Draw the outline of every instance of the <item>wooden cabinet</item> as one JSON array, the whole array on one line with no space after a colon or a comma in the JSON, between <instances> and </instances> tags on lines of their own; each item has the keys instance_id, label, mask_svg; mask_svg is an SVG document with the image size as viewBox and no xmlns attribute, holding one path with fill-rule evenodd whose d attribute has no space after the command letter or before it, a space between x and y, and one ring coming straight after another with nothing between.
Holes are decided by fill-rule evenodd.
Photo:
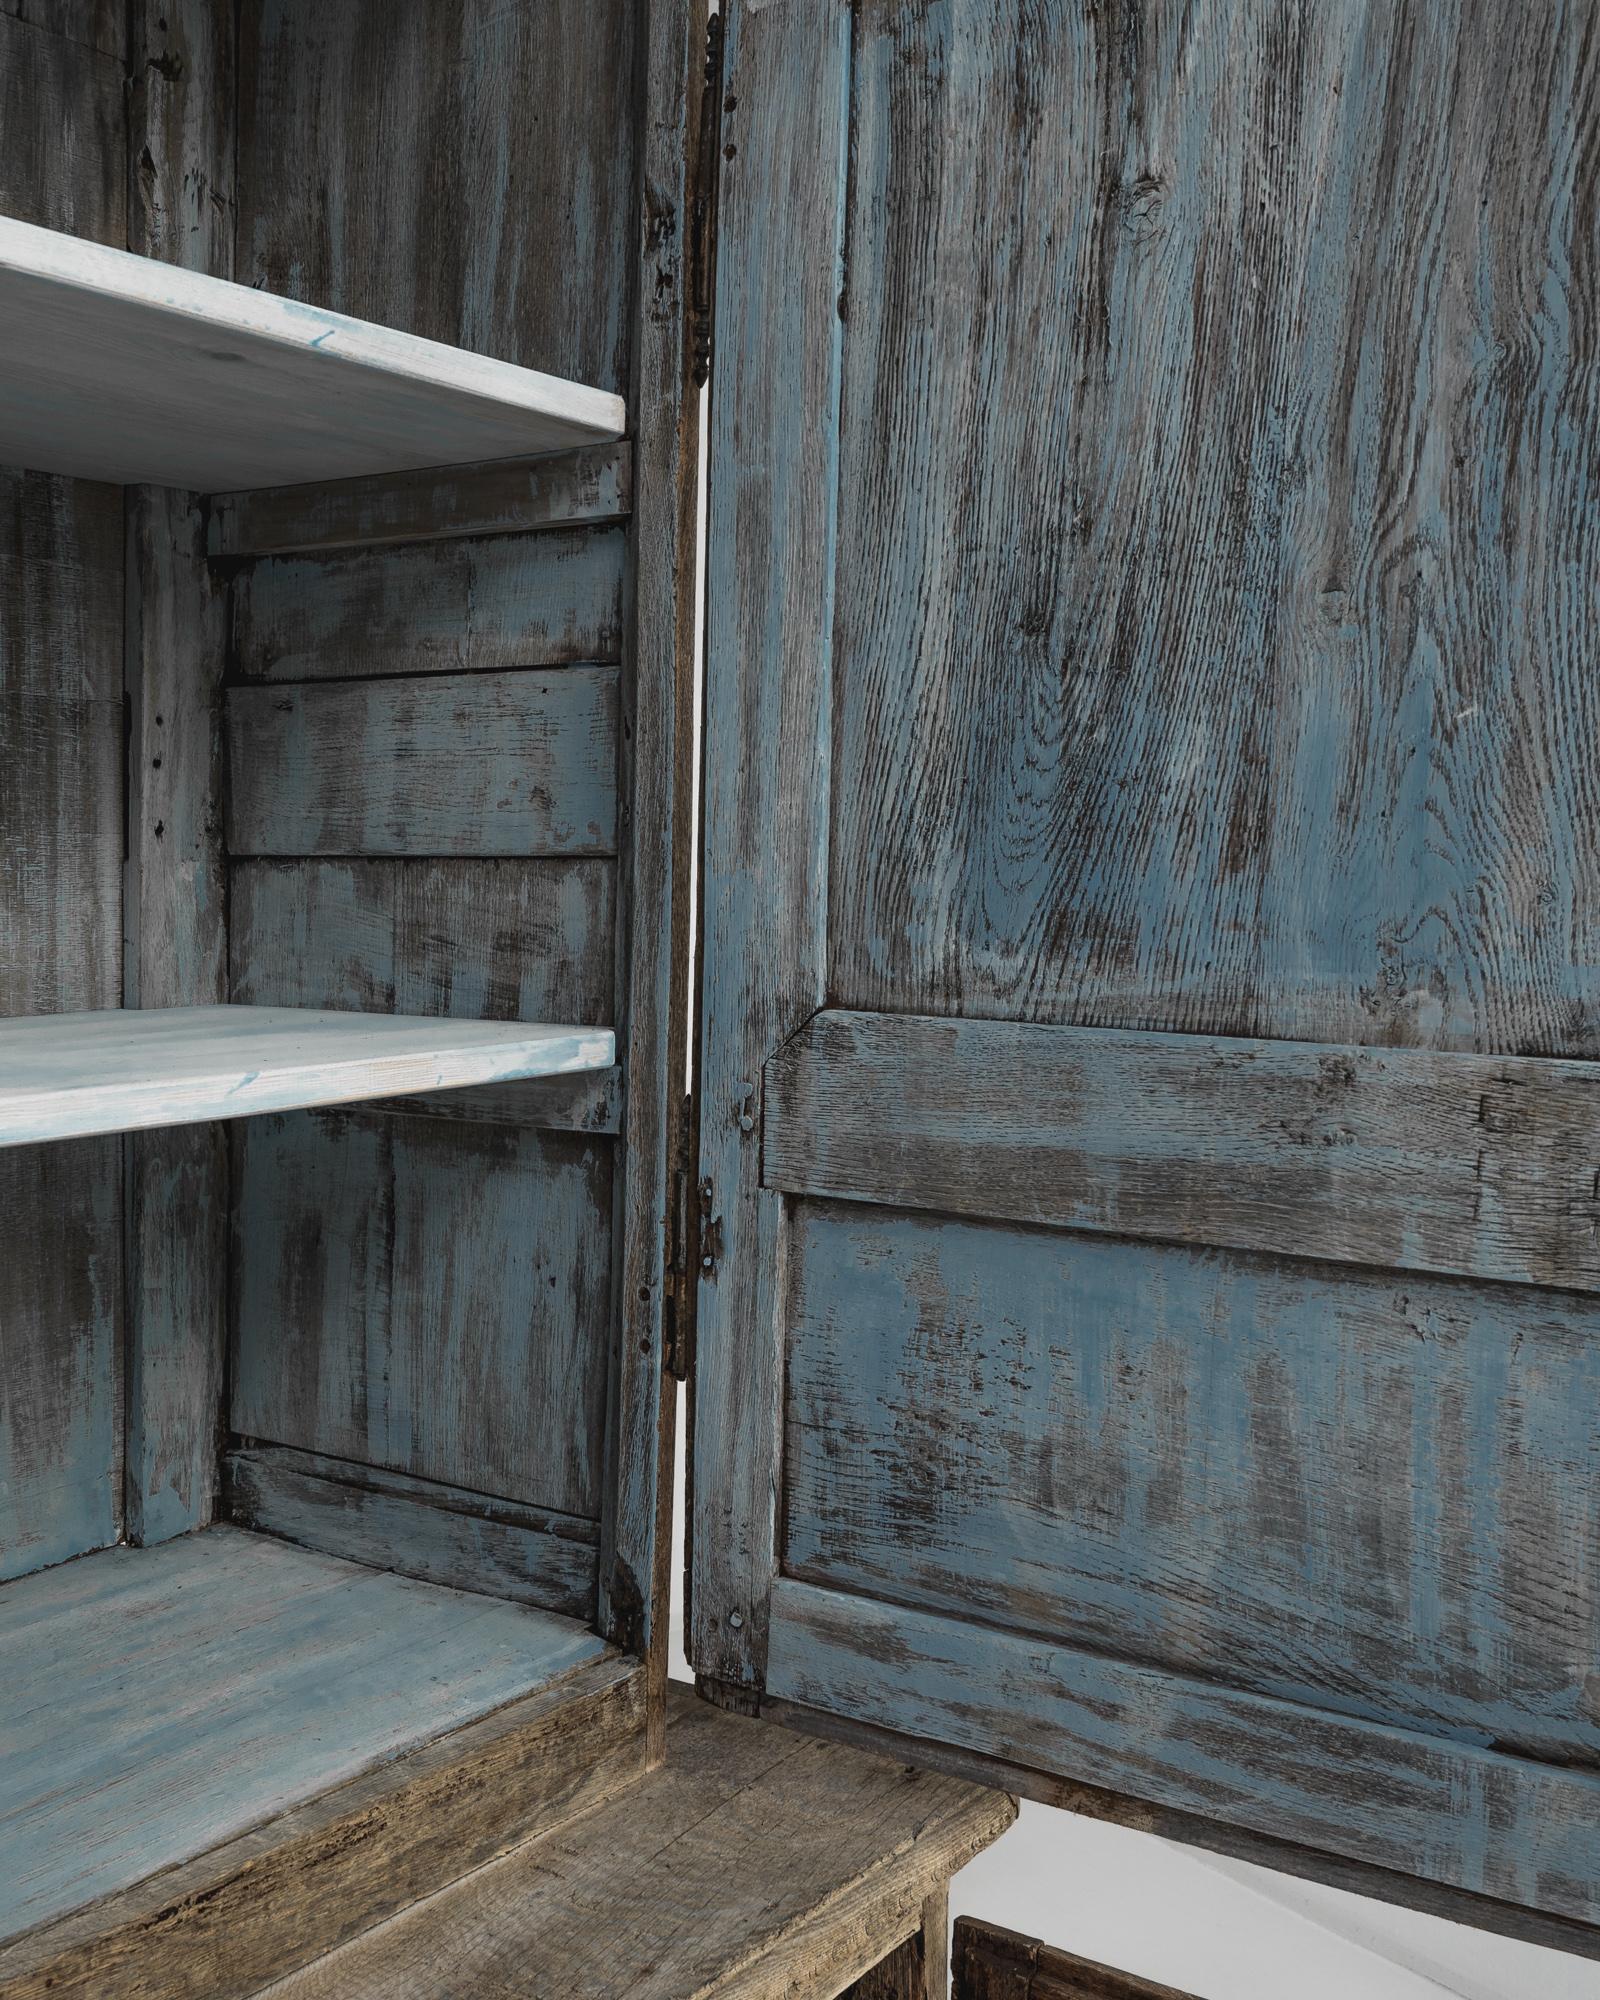
<instances>
[{"instance_id":1,"label":"wooden cabinet","mask_svg":"<svg viewBox=\"0 0 1600 2000\"><path fill-rule=\"evenodd\" d=\"M718 20L666 0L54 1L0 13L0 1214L0 1993L247 1994L638 1779L665 1755L665 1606L676 1380L690 1379L690 1656L711 1702L1588 1952L1600 1937L1600 1263L1598 686L1588 664L1599 550L1591 157L1600 125L1594 38L1507 0L1433 7L996 5L994 0L730 0Z\"/></svg>"}]
</instances>

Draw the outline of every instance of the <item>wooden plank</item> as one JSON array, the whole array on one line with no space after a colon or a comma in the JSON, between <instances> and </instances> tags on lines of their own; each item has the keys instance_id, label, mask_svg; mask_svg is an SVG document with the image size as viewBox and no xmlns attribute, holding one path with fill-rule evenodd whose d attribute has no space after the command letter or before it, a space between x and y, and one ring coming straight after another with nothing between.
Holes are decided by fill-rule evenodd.
<instances>
[{"instance_id":1,"label":"wooden plank","mask_svg":"<svg viewBox=\"0 0 1600 2000\"><path fill-rule=\"evenodd\" d=\"M1592 1507L1600 1447L1590 1415L1600 1397L1600 1305L1585 1297L1272 1263L1241 1256L808 1204L796 1214L789 1256L784 1573L955 1618L965 1616L1268 1695L1560 1761L1600 1762L1600 1727L1586 1679L1600 1640L1600 1527Z\"/></svg>"},{"instance_id":2,"label":"wooden plank","mask_svg":"<svg viewBox=\"0 0 1600 2000\"><path fill-rule=\"evenodd\" d=\"M1600 1291L1600 1069L1557 1060L1057 1028L1017 1023L829 1012L817 1015L766 1065L762 1180L771 1188L914 1208L1501 1281Z\"/></svg>"},{"instance_id":3,"label":"wooden plank","mask_svg":"<svg viewBox=\"0 0 1600 2000\"><path fill-rule=\"evenodd\" d=\"M726 90L740 104L738 137L723 161L717 335L721 381L710 406L706 645L703 947L707 972L700 1007L701 1180L710 1183L708 1222L720 1228L722 1252L702 1274L697 1316L690 1656L698 1672L744 1685L761 1681L767 1592L775 1561L781 1378L778 1302L782 1281L781 1198L760 1188L758 1089L765 1060L824 1000L831 685L830 616L836 528L843 227L849 166L851 14L737 7L727 15Z\"/></svg>"},{"instance_id":4,"label":"wooden plank","mask_svg":"<svg viewBox=\"0 0 1600 2000\"><path fill-rule=\"evenodd\" d=\"M652 1745L661 1753L668 1654L659 1637L668 1610L677 1398L669 1372L686 1364L692 1273L670 1273L665 1220L674 1210L676 1177L694 1158L678 1079L687 1075L696 827L694 791L700 755L696 730L697 523L700 398L688 379L689 140L698 130L698 81L703 75L705 0L650 0L644 18L643 214L636 265L634 371L628 393L638 426L631 582L632 618L622 696L621 783L629 811L619 864L619 1038L630 1077L620 1163L614 1364L608 1407L599 1622L612 1641L646 1653L652 1667Z\"/></svg>"},{"instance_id":5,"label":"wooden plank","mask_svg":"<svg viewBox=\"0 0 1600 2000\"><path fill-rule=\"evenodd\" d=\"M384 0L279 0L247 10L242 24L238 243L241 280L617 392L626 390L633 314L632 260L638 232L639 26L630 0L543 0L539 8L487 8L461 0L423 10L397 10Z\"/></svg>"},{"instance_id":6,"label":"wooden plank","mask_svg":"<svg viewBox=\"0 0 1600 2000\"><path fill-rule=\"evenodd\" d=\"M884 1960L845 1989L844 2000L951 2000L949 1949L949 1892L942 1889L924 1903L920 1928Z\"/></svg>"},{"instance_id":7,"label":"wooden plank","mask_svg":"<svg viewBox=\"0 0 1600 2000\"><path fill-rule=\"evenodd\" d=\"M0 1022L0 1146L358 1101L364 1097L607 1068L614 1061L614 1036L606 1030L228 1005L62 1014Z\"/></svg>"},{"instance_id":8,"label":"wooden plank","mask_svg":"<svg viewBox=\"0 0 1600 2000\"><path fill-rule=\"evenodd\" d=\"M872 9L859 33L839 514L846 522L835 597L813 598L836 646L831 999L853 1008L1590 1058L1600 1055L1600 826L1587 747L1600 731L1600 695L1569 580L1600 569L1600 519L1579 460L1546 441L1600 426L1584 333L1595 278L1584 208L1600 90L1600 54L1583 11L1443 0L1420 16L1337 7L1295 9L1287 67L1280 9L1236 0L1202 33L1179 11L1123 40L1100 15L1061 5L1020 17L967 0L943 9ZM1520 349L1533 296L1545 331L1528 385L1481 372L1491 354ZM1274 144L1245 142L1269 116Z\"/></svg>"},{"instance_id":9,"label":"wooden plank","mask_svg":"<svg viewBox=\"0 0 1600 2000\"><path fill-rule=\"evenodd\" d=\"M606 392L288 299L15 220L0 217L0 307L12 336L12 362L0 384L0 454L5 460L71 476L125 483L142 481L202 491L283 484L558 450L622 435L626 419L621 399Z\"/></svg>"},{"instance_id":10,"label":"wooden plank","mask_svg":"<svg viewBox=\"0 0 1600 2000\"><path fill-rule=\"evenodd\" d=\"M135 0L126 11L130 50L127 129L128 249L159 262L225 279L233 277L233 217L236 205L233 134L236 87L236 9L224 0Z\"/></svg>"},{"instance_id":11,"label":"wooden plank","mask_svg":"<svg viewBox=\"0 0 1600 2000\"><path fill-rule=\"evenodd\" d=\"M254 1121L242 1129L236 1173L239 1254L231 1427L244 1436L379 1466L591 1520L598 1516L611 1280L612 1148L606 1140L491 1125L335 1114Z\"/></svg>"},{"instance_id":12,"label":"wooden plank","mask_svg":"<svg viewBox=\"0 0 1600 2000\"><path fill-rule=\"evenodd\" d=\"M1305 1846L1314 1846L1593 1924L1600 1911L1600 1880L1592 1867L1600 1781L1593 1771L1531 1763L1488 1749L1299 1706L1029 1637L780 1579L774 1587L768 1682L779 1696L919 1736L996 1753L1018 1763L1230 1820Z\"/></svg>"},{"instance_id":13,"label":"wooden plank","mask_svg":"<svg viewBox=\"0 0 1600 2000\"><path fill-rule=\"evenodd\" d=\"M622 1129L624 1091L620 1066L567 1078L535 1079L520 1083L477 1087L457 1092L435 1092L422 1097L369 1100L362 1108L370 1114L532 1127L548 1130L616 1136Z\"/></svg>"},{"instance_id":14,"label":"wooden plank","mask_svg":"<svg viewBox=\"0 0 1600 2000\"><path fill-rule=\"evenodd\" d=\"M0 1150L0 1213L6 1218L7 1253L0 1265L0 1581L103 1547L117 1538L122 1525L121 1388L117 1363L123 1287L120 1146L113 1140L84 1140L64 1146Z\"/></svg>"},{"instance_id":15,"label":"wooden plank","mask_svg":"<svg viewBox=\"0 0 1600 2000\"><path fill-rule=\"evenodd\" d=\"M124 172L124 72L120 23L114 48L97 49L83 36L51 31L59 24L31 20L9 7L0 11L0 127L8 135L4 159L0 163L0 212L30 224L68 231L93 242L123 246L128 238Z\"/></svg>"},{"instance_id":16,"label":"wooden plank","mask_svg":"<svg viewBox=\"0 0 1600 2000\"><path fill-rule=\"evenodd\" d=\"M597 1529L591 1522L309 1453L264 1447L229 1452L224 1465L229 1516L240 1525L356 1562L417 1579L530 1604L589 1623L595 1614Z\"/></svg>"},{"instance_id":17,"label":"wooden plank","mask_svg":"<svg viewBox=\"0 0 1600 2000\"><path fill-rule=\"evenodd\" d=\"M282 1982L281 2000L375 2000L420 1984L438 2000L476 2000L487 1992L512 2000L557 1993L607 2000L779 2000L779 1995L835 1995L911 1932L951 1874L1010 1825L1016 1809L1008 1798L714 1711L680 1688L669 1696L668 1761L622 1798L526 1846L346 1949Z\"/></svg>"},{"instance_id":18,"label":"wooden plank","mask_svg":"<svg viewBox=\"0 0 1600 2000\"><path fill-rule=\"evenodd\" d=\"M611 854L616 848L617 678L615 668L595 667L536 673L500 673L232 689L226 702L231 781L226 838L234 855L372 854L461 855Z\"/></svg>"},{"instance_id":19,"label":"wooden plank","mask_svg":"<svg viewBox=\"0 0 1600 2000\"><path fill-rule=\"evenodd\" d=\"M0 740L6 748L5 782L0 784L0 1016L115 1005L121 994L123 504L117 491L8 471L0 473ZM0 1576L59 1561L114 1540L121 1528L123 1270L121 1146L83 1143L56 1153L8 1152L0 1174L9 1249L0 1288ZM0 36L41 37L0 19Z\"/></svg>"},{"instance_id":20,"label":"wooden plank","mask_svg":"<svg viewBox=\"0 0 1600 2000\"><path fill-rule=\"evenodd\" d=\"M1196 2000L1196 1996L1135 1976L997 1926L964 1916L956 1921L954 1937L954 1984L951 2000Z\"/></svg>"},{"instance_id":21,"label":"wooden plank","mask_svg":"<svg viewBox=\"0 0 1600 2000\"><path fill-rule=\"evenodd\" d=\"M117 0L0 0L0 13L27 24L121 61L126 45L126 10Z\"/></svg>"},{"instance_id":22,"label":"wooden plank","mask_svg":"<svg viewBox=\"0 0 1600 2000\"><path fill-rule=\"evenodd\" d=\"M603 858L439 861L372 858L355 860L242 861L233 865L230 940L232 996L243 1003L374 1010L495 1020L567 1019L604 1025L614 1009L615 867Z\"/></svg>"},{"instance_id":23,"label":"wooden plank","mask_svg":"<svg viewBox=\"0 0 1600 2000\"><path fill-rule=\"evenodd\" d=\"M268 1981L364 1931L540 1829L572 1817L629 1785L644 1769L644 1674L630 1663L607 1659L385 1763L189 1861L0 1949L0 1993L7 2000L125 2000L158 1991L168 2000L244 2000Z\"/></svg>"},{"instance_id":24,"label":"wooden plank","mask_svg":"<svg viewBox=\"0 0 1600 2000\"><path fill-rule=\"evenodd\" d=\"M357 545L501 534L605 523L625 518L632 510L633 445L615 442L524 460L503 460L403 474L213 495L210 516L210 553L221 558L321 551Z\"/></svg>"},{"instance_id":25,"label":"wooden plank","mask_svg":"<svg viewBox=\"0 0 1600 2000\"><path fill-rule=\"evenodd\" d=\"M362 549L330 554L263 558L241 570L234 587L235 668L244 678L294 680L425 672L453 672L614 661L620 656L626 531L604 527L509 537Z\"/></svg>"},{"instance_id":26,"label":"wooden plank","mask_svg":"<svg viewBox=\"0 0 1600 2000\"><path fill-rule=\"evenodd\" d=\"M412 1582L268 1539L220 1528L145 1551L116 1550L6 1585L7 1615L0 1651L5 1667L0 1936L10 1939L208 1850L408 1750L602 1658L605 1646L579 1624L518 1604ZM208 1668L198 1686L193 1667L201 1646ZM314 1704L319 1726L305 1728L306 1704Z\"/></svg>"}]
</instances>

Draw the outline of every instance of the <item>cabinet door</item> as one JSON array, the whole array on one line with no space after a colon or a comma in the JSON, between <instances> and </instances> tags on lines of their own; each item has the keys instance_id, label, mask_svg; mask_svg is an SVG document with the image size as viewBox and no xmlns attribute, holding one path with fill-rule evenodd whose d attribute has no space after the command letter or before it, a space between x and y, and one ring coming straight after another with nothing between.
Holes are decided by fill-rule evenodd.
<instances>
[{"instance_id":1,"label":"cabinet door","mask_svg":"<svg viewBox=\"0 0 1600 2000\"><path fill-rule=\"evenodd\" d=\"M725 1698L880 1733L1018 1788L1521 1928L1600 1922L1600 687L1592 659L1600 600L1600 43L1588 7L1517 1L735 0L728 6L709 512L700 1261L691 1654Z\"/></svg>"}]
</instances>

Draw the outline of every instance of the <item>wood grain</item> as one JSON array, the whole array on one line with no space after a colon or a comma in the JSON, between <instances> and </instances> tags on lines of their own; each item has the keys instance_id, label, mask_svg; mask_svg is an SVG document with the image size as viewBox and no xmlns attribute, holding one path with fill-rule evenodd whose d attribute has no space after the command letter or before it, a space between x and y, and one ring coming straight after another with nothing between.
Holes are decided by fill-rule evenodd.
<instances>
[{"instance_id":1,"label":"wood grain","mask_svg":"<svg viewBox=\"0 0 1600 2000\"><path fill-rule=\"evenodd\" d=\"M1382 1267L1600 1291L1600 1069L1579 1062L1045 1027L1029 1024L821 1012L766 1064L763 1184L783 1191Z\"/></svg>"},{"instance_id":2,"label":"wood grain","mask_svg":"<svg viewBox=\"0 0 1600 2000\"><path fill-rule=\"evenodd\" d=\"M127 211L124 160L124 24L105 21L38 20L33 6L0 8L0 124L8 138L0 168L0 214L120 248L127 240Z\"/></svg>"},{"instance_id":3,"label":"wood grain","mask_svg":"<svg viewBox=\"0 0 1600 2000\"><path fill-rule=\"evenodd\" d=\"M624 530L604 527L482 539L427 541L314 555L265 557L243 568L235 579L233 601L234 668L245 679L295 680L424 672L439 673L615 661L619 656L623 614Z\"/></svg>"},{"instance_id":4,"label":"wood grain","mask_svg":"<svg viewBox=\"0 0 1600 2000\"><path fill-rule=\"evenodd\" d=\"M952 1873L1010 1824L1016 1811L1009 1798L715 1712L679 1688L669 1697L668 1762L625 1796L525 1847L367 1937L269 1988L272 2000L374 2000L416 1987L441 2000L526 2000L557 1992L602 2000L785 2000L836 1994L909 1934Z\"/></svg>"},{"instance_id":5,"label":"wood grain","mask_svg":"<svg viewBox=\"0 0 1600 2000\"><path fill-rule=\"evenodd\" d=\"M1088 1960L1037 1940L966 1916L956 1921L954 1936L954 1981L951 2000L1196 2000L1196 1996Z\"/></svg>"},{"instance_id":6,"label":"wood grain","mask_svg":"<svg viewBox=\"0 0 1600 2000\"><path fill-rule=\"evenodd\" d=\"M228 1516L242 1526L399 1575L539 1606L588 1623L594 1620L598 1537L594 1523L314 1454L273 1447L229 1451L224 1464Z\"/></svg>"},{"instance_id":7,"label":"wood grain","mask_svg":"<svg viewBox=\"0 0 1600 2000\"><path fill-rule=\"evenodd\" d=\"M837 591L835 637L830 997L843 1006L1227 1034L1587 1057L1600 1054L1595 910L1600 907L1600 687L1583 666L1600 537L1587 445L1600 421L1589 343L1600 277L1586 194L1600 100L1600 55L1585 8L1517 0L1448 0L1415 19L1395 10L1227 2L1204 16L1049 3L1021 17L965 0L937 10L868 6L857 41Z\"/></svg>"},{"instance_id":8,"label":"wood grain","mask_svg":"<svg viewBox=\"0 0 1600 2000\"><path fill-rule=\"evenodd\" d=\"M607 1335L611 1307L612 1167L609 1141L512 1127L343 1113L251 1121L241 1132L235 1167L238 1267L231 1427L243 1436L407 1473L593 1520L600 1508Z\"/></svg>"},{"instance_id":9,"label":"wood grain","mask_svg":"<svg viewBox=\"0 0 1600 2000\"><path fill-rule=\"evenodd\" d=\"M614 853L617 835L617 678L615 668L593 667L539 673L495 673L230 689L226 707L230 776L225 837L232 855L513 855Z\"/></svg>"},{"instance_id":10,"label":"wood grain","mask_svg":"<svg viewBox=\"0 0 1600 2000\"><path fill-rule=\"evenodd\" d=\"M941 1889L924 1904L920 1928L890 1955L846 1989L842 2000L950 2000L949 1923L949 1891Z\"/></svg>"},{"instance_id":11,"label":"wood grain","mask_svg":"<svg viewBox=\"0 0 1600 2000\"><path fill-rule=\"evenodd\" d=\"M721 1230L722 1255L703 1269L697 1308L690 1656L698 1672L741 1684L759 1683L765 1646L765 1597L774 1566L780 1386L778 1295L782 1280L781 1200L760 1188L758 1089L764 1060L824 999L830 639L827 617L834 556L841 321L838 309L848 160L851 14L737 7L727 14L725 90L742 108L723 153L717 344L722 379L710 405L702 937L706 974L699 1008L700 1178L710 1183L708 1222Z\"/></svg>"},{"instance_id":12,"label":"wood grain","mask_svg":"<svg viewBox=\"0 0 1600 2000\"><path fill-rule=\"evenodd\" d=\"M126 8L116 0L0 0L0 13L121 61L124 54L127 34Z\"/></svg>"},{"instance_id":13,"label":"wood grain","mask_svg":"<svg viewBox=\"0 0 1600 2000\"><path fill-rule=\"evenodd\" d=\"M1306 1847L1317 1847L1594 1924L1600 1895L1592 1863L1600 1778L1593 1770L1532 1763L1476 1745L1309 1709L1095 1653L783 1579L774 1587L769 1685L780 1697L1005 1758L1013 1762L1242 1824Z\"/></svg>"},{"instance_id":14,"label":"wood grain","mask_svg":"<svg viewBox=\"0 0 1600 2000\"><path fill-rule=\"evenodd\" d=\"M608 1658L370 1770L186 1862L0 1949L0 1993L12 2000L131 2000L158 1990L166 2000L245 2000L262 1982L335 1946L527 1838L530 1831L558 1823L627 1786L644 1768L644 1675L627 1663Z\"/></svg>"},{"instance_id":15,"label":"wood grain","mask_svg":"<svg viewBox=\"0 0 1600 2000\"><path fill-rule=\"evenodd\" d=\"M1228 1254L808 1205L797 1214L789 1267L784 1571L817 1583L994 1624L1270 1695L1532 1756L1600 1765L1592 1664L1600 1643L1600 1532L1589 1504L1600 1455L1590 1415L1600 1390L1600 1308L1585 1297L1278 1264Z\"/></svg>"},{"instance_id":16,"label":"wood grain","mask_svg":"<svg viewBox=\"0 0 1600 2000\"><path fill-rule=\"evenodd\" d=\"M551 0L533 9L472 0L398 11L381 0L327 7L318 0L276 0L245 11L241 52L239 274L243 281L620 393L628 388L639 145L638 22L627 0Z\"/></svg>"},{"instance_id":17,"label":"wood grain","mask_svg":"<svg viewBox=\"0 0 1600 2000\"><path fill-rule=\"evenodd\" d=\"M521 532L608 522L626 517L632 509L633 445L620 441L536 457L214 495L210 505L210 550L217 558L319 551L351 546Z\"/></svg>"}]
</instances>

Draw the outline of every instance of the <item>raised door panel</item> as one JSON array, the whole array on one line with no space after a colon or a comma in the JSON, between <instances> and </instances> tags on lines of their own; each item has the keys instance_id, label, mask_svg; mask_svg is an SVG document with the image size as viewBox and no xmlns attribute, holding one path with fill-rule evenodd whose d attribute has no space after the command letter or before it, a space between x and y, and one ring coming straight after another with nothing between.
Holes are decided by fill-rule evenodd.
<instances>
[{"instance_id":1,"label":"raised door panel","mask_svg":"<svg viewBox=\"0 0 1600 2000\"><path fill-rule=\"evenodd\" d=\"M1592 1065L1600 1044L1600 707L1586 652L1600 559L1597 241L1586 195L1600 135L1600 53L1581 13L1486 0L1412 11L1231 1L1212 9L902 0L808 8L729 7L710 496L701 1240L691 1653L723 1698L898 1737L1008 1783L1514 1927L1600 1924L1600 1428L1600 1158Z\"/></svg>"}]
</instances>

